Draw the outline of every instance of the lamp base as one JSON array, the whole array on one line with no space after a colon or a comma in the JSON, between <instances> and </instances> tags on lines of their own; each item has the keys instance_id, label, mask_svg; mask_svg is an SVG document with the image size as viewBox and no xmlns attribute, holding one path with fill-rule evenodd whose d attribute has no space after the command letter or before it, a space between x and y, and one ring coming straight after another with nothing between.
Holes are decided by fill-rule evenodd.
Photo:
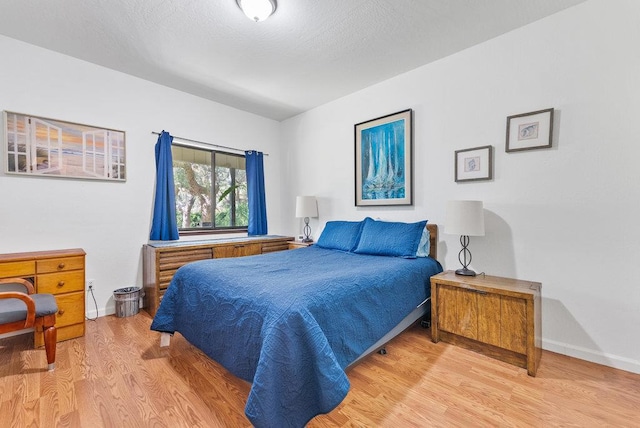
<instances>
[{"instance_id":1,"label":"lamp base","mask_svg":"<svg viewBox=\"0 0 640 428\"><path fill-rule=\"evenodd\" d=\"M457 275L468 276L476 276L476 272L472 270L466 268L462 268L455 271L456 276Z\"/></svg>"},{"instance_id":2,"label":"lamp base","mask_svg":"<svg viewBox=\"0 0 640 428\"><path fill-rule=\"evenodd\" d=\"M304 234L304 238L302 240L303 243L308 243L313 242L313 239L310 237L311 229L309 225L309 217L305 217L304 220L305 225L303 229Z\"/></svg>"}]
</instances>

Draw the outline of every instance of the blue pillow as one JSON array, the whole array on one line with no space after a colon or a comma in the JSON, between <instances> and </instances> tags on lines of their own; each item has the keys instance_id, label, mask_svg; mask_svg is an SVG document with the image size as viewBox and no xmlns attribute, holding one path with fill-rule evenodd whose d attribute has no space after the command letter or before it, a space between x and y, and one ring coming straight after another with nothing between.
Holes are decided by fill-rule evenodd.
<instances>
[{"instance_id":1,"label":"blue pillow","mask_svg":"<svg viewBox=\"0 0 640 428\"><path fill-rule=\"evenodd\" d=\"M319 247L329 249L333 249L350 252L354 250L358 244L363 223L364 222L334 221L329 221L326 224L316 244Z\"/></svg>"},{"instance_id":2,"label":"blue pillow","mask_svg":"<svg viewBox=\"0 0 640 428\"><path fill-rule=\"evenodd\" d=\"M430 253L430 233L426 226L423 230L419 245L416 253L416 257L429 257Z\"/></svg>"},{"instance_id":3,"label":"blue pillow","mask_svg":"<svg viewBox=\"0 0 640 428\"><path fill-rule=\"evenodd\" d=\"M415 258L420 241L427 222L426 220L415 223L408 223L376 221L368 218L365 219L358 245L354 252L360 254L365 254L411 258Z\"/></svg>"}]
</instances>

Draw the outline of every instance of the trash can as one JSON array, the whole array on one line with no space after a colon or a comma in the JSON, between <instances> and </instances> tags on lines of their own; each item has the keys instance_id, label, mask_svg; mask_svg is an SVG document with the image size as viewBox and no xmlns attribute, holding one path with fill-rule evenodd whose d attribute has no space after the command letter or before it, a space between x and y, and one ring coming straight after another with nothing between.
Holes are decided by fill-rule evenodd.
<instances>
[{"instance_id":1,"label":"trash can","mask_svg":"<svg viewBox=\"0 0 640 428\"><path fill-rule=\"evenodd\" d=\"M114 291L115 308L116 316L119 317L126 317L134 315L139 312L139 304L141 288L139 287L128 287L124 288L121 288Z\"/></svg>"}]
</instances>

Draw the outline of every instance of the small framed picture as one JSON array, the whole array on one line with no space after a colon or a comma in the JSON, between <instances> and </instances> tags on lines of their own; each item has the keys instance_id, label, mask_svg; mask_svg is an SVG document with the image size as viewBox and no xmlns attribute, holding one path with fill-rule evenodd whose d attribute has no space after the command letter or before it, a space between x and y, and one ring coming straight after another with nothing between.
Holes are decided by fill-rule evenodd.
<instances>
[{"instance_id":1,"label":"small framed picture","mask_svg":"<svg viewBox=\"0 0 640 428\"><path fill-rule=\"evenodd\" d=\"M507 117L506 144L505 148L507 152L511 152L552 147L553 120L554 112L554 108L542 110Z\"/></svg>"},{"instance_id":2,"label":"small framed picture","mask_svg":"<svg viewBox=\"0 0 640 428\"><path fill-rule=\"evenodd\" d=\"M459 182L489 180L493 179L492 170L493 172L492 156L493 146L485 146L455 151L455 181Z\"/></svg>"}]
</instances>

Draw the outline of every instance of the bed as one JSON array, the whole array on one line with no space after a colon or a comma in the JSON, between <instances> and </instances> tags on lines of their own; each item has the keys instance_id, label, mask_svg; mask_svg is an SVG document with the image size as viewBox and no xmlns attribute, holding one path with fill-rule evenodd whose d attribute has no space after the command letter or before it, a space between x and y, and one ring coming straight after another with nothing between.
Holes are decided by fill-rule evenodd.
<instances>
[{"instance_id":1,"label":"bed","mask_svg":"<svg viewBox=\"0 0 640 428\"><path fill-rule=\"evenodd\" d=\"M302 427L316 415L331 411L343 400L350 388L346 371L424 315L429 307L429 277L443 270L435 259L436 225L425 226L426 222L411 223L383 222L367 218L361 222L328 222L316 245L300 249L247 257L199 261L183 266L176 272L151 325L152 330L171 334L178 331L190 342L235 375L252 383L245 410L247 417L255 427Z\"/></svg>"}]
</instances>

